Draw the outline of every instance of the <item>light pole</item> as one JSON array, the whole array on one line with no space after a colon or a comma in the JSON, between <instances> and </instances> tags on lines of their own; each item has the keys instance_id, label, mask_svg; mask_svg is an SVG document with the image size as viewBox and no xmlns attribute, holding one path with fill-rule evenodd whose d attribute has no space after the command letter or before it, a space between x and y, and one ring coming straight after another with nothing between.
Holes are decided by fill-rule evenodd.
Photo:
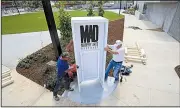
<instances>
[{"instance_id":1,"label":"light pole","mask_svg":"<svg viewBox=\"0 0 180 108\"><path fill-rule=\"evenodd\" d=\"M50 2L50 0L42 0L42 3L46 19L48 27L52 42L55 53L56 58L57 60L60 55L61 55L62 51L59 40L56 27L53 14L52 9Z\"/></svg>"},{"instance_id":2,"label":"light pole","mask_svg":"<svg viewBox=\"0 0 180 108\"><path fill-rule=\"evenodd\" d=\"M120 16L121 6L121 0L119 2L120 7L119 5L119 14Z\"/></svg>"}]
</instances>

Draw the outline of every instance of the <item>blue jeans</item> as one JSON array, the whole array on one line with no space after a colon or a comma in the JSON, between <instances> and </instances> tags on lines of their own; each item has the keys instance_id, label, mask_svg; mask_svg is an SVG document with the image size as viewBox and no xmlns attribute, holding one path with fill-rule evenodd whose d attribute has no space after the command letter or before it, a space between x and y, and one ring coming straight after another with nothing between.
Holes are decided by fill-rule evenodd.
<instances>
[{"instance_id":1,"label":"blue jeans","mask_svg":"<svg viewBox=\"0 0 180 108\"><path fill-rule=\"evenodd\" d=\"M116 62L113 60L111 60L108 65L105 72L105 78L106 80L108 76L111 69L113 68L114 72L113 70L113 75L115 79L115 80L119 80L119 74L122 64L122 62Z\"/></svg>"},{"instance_id":2,"label":"blue jeans","mask_svg":"<svg viewBox=\"0 0 180 108\"><path fill-rule=\"evenodd\" d=\"M68 77L68 73L67 75L64 71L65 75L61 76L57 75L57 78L55 87L53 91L53 96L57 96L57 94L59 90L60 87L64 87L67 91L70 87L70 83L71 83L69 78Z\"/></svg>"}]
</instances>

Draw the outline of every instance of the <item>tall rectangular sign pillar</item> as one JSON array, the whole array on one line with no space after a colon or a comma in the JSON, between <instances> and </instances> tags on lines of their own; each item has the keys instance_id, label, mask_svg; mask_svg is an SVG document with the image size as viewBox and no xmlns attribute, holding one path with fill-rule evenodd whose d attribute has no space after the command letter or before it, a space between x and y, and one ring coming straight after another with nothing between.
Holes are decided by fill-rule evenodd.
<instances>
[{"instance_id":1,"label":"tall rectangular sign pillar","mask_svg":"<svg viewBox=\"0 0 180 108\"><path fill-rule=\"evenodd\" d=\"M107 45L108 31L108 19L101 17L72 17L71 21L73 38L74 48L76 63L78 66L79 64L79 70L78 68L77 73L78 81L79 91L81 91L81 84L91 80L97 80L102 86L103 88L104 82L105 73L106 55L106 51L104 51L104 47Z\"/></svg>"}]
</instances>

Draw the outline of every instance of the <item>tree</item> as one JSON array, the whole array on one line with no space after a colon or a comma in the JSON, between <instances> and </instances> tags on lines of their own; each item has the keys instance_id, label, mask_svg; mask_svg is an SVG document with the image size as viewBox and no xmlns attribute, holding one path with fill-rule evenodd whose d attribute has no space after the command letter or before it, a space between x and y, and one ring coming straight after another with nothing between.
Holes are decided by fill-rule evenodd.
<instances>
[{"instance_id":1,"label":"tree","mask_svg":"<svg viewBox=\"0 0 180 108\"><path fill-rule=\"evenodd\" d=\"M34 10L38 8L42 8L42 2L38 0L35 0L31 1L23 1L23 5L21 6L26 7L31 11Z\"/></svg>"},{"instance_id":2,"label":"tree","mask_svg":"<svg viewBox=\"0 0 180 108\"><path fill-rule=\"evenodd\" d=\"M103 17L104 14L103 3L104 2L100 1L98 3L98 15Z\"/></svg>"},{"instance_id":3,"label":"tree","mask_svg":"<svg viewBox=\"0 0 180 108\"><path fill-rule=\"evenodd\" d=\"M60 2L58 2L56 1L54 5L55 5L55 7L60 9Z\"/></svg>"},{"instance_id":4,"label":"tree","mask_svg":"<svg viewBox=\"0 0 180 108\"><path fill-rule=\"evenodd\" d=\"M60 2L60 6L61 4L59 11L59 25L58 30L59 28L62 39L65 39L63 40L67 39L68 42L72 37L72 33L71 22L71 18L69 13L64 10L64 3L62 2Z\"/></svg>"},{"instance_id":5,"label":"tree","mask_svg":"<svg viewBox=\"0 0 180 108\"><path fill-rule=\"evenodd\" d=\"M93 12L93 2L91 0L89 7L87 11L88 12L87 16L94 16L95 14Z\"/></svg>"},{"instance_id":6,"label":"tree","mask_svg":"<svg viewBox=\"0 0 180 108\"><path fill-rule=\"evenodd\" d=\"M14 1L14 5L17 10L19 15L20 15L20 14L16 1L14 0L13 3Z\"/></svg>"}]
</instances>

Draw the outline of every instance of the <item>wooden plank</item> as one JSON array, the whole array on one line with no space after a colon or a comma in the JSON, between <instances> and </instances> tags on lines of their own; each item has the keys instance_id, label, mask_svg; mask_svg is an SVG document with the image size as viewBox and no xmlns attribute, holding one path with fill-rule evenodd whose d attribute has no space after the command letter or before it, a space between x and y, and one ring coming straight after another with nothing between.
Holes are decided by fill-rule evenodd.
<instances>
[{"instance_id":1,"label":"wooden plank","mask_svg":"<svg viewBox=\"0 0 180 108\"><path fill-rule=\"evenodd\" d=\"M129 49L134 50L138 50L137 47L127 47L128 51Z\"/></svg>"},{"instance_id":2,"label":"wooden plank","mask_svg":"<svg viewBox=\"0 0 180 108\"><path fill-rule=\"evenodd\" d=\"M139 50L127 50L127 52L139 52Z\"/></svg>"},{"instance_id":3,"label":"wooden plank","mask_svg":"<svg viewBox=\"0 0 180 108\"><path fill-rule=\"evenodd\" d=\"M136 43L137 49L140 50L140 47L137 41Z\"/></svg>"},{"instance_id":4,"label":"wooden plank","mask_svg":"<svg viewBox=\"0 0 180 108\"><path fill-rule=\"evenodd\" d=\"M138 54L142 54L141 53L133 51L129 51L131 52L128 51L128 55L129 54L133 53L134 55L134 53Z\"/></svg>"},{"instance_id":5,"label":"wooden plank","mask_svg":"<svg viewBox=\"0 0 180 108\"><path fill-rule=\"evenodd\" d=\"M131 61L142 62L142 60L134 59L127 59L127 61Z\"/></svg>"},{"instance_id":6,"label":"wooden plank","mask_svg":"<svg viewBox=\"0 0 180 108\"><path fill-rule=\"evenodd\" d=\"M140 57L140 54L135 53L131 53L131 54L126 55L129 56L135 56Z\"/></svg>"},{"instance_id":7,"label":"wooden plank","mask_svg":"<svg viewBox=\"0 0 180 108\"><path fill-rule=\"evenodd\" d=\"M2 75L9 74L12 72L8 71L7 72L3 72Z\"/></svg>"},{"instance_id":8,"label":"wooden plank","mask_svg":"<svg viewBox=\"0 0 180 108\"><path fill-rule=\"evenodd\" d=\"M4 78L3 77L2 82L9 80L11 80L11 78L13 77L9 76Z\"/></svg>"},{"instance_id":9,"label":"wooden plank","mask_svg":"<svg viewBox=\"0 0 180 108\"><path fill-rule=\"evenodd\" d=\"M8 74L6 74L2 75L2 79L3 78L10 76L11 76L9 72Z\"/></svg>"},{"instance_id":10,"label":"wooden plank","mask_svg":"<svg viewBox=\"0 0 180 108\"><path fill-rule=\"evenodd\" d=\"M125 54L127 54L127 47L125 47Z\"/></svg>"},{"instance_id":11,"label":"wooden plank","mask_svg":"<svg viewBox=\"0 0 180 108\"><path fill-rule=\"evenodd\" d=\"M10 80L8 81L7 81L3 83L2 84L2 88L7 86L13 83L14 81L15 80Z\"/></svg>"},{"instance_id":12,"label":"wooden plank","mask_svg":"<svg viewBox=\"0 0 180 108\"><path fill-rule=\"evenodd\" d=\"M142 60L146 60L146 58L139 57L135 56L125 56L125 58L138 59Z\"/></svg>"}]
</instances>

